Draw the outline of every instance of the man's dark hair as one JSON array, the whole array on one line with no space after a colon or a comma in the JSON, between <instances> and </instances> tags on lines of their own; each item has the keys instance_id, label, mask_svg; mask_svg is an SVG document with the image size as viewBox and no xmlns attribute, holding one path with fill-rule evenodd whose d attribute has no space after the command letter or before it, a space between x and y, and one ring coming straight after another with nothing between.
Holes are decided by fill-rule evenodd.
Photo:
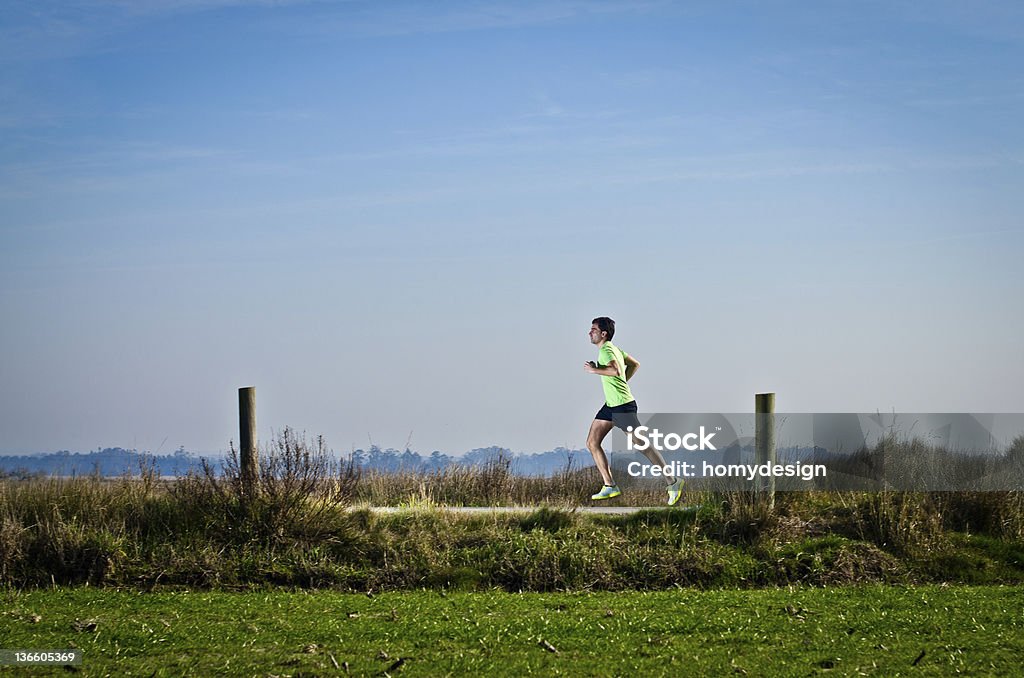
<instances>
[{"instance_id":1,"label":"man's dark hair","mask_svg":"<svg viewBox=\"0 0 1024 678\"><path fill-rule=\"evenodd\" d=\"M599 317L592 320L592 324L596 325L600 332L601 331L607 333L607 341L611 341L615 332L615 321L608 317Z\"/></svg>"}]
</instances>

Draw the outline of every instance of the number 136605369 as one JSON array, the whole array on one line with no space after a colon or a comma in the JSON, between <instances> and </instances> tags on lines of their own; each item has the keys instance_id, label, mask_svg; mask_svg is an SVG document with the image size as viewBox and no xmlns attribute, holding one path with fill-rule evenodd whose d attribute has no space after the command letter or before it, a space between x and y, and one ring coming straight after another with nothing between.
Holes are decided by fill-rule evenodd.
<instances>
[{"instance_id":1,"label":"number 136605369","mask_svg":"<svg viewBox=\"0 0 1024 678\"><path fill-rule=\"evenodd\" d=\"M82 663L82 651L77 649L44 650L28 649L8 650L0 648L0 666L5 665L77 665Z\"/></svg>"}]
</instances>

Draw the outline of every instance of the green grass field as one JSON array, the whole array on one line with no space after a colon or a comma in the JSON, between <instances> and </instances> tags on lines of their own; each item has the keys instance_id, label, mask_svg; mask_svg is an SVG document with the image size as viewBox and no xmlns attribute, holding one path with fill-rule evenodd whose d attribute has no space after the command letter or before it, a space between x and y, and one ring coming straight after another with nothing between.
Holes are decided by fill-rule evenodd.
<instances>
[{"instance_id":1,"label":"green grass field","mask_svg":"<svg viewBox=\"0 0 1024 678\"><path fill-rule=\"evenodd\" d=\"M536 593L411 591L369 595L331 592L136 592L78 587L5 593L0 622L0 646L7 649L83 649L84 661L77 670L86 675L345 675L610 675L952 675L1019 675L1024 649L1024 597L1018 587L927 586L913 587L861 587L552 594ZM63 667L37 667L32 674L65 674ZM24 668L4 667L2 672L23 672Z\"/></svg>"},{"instance_id":2,"label":"green grass field","mask_svg":"<svg viewBox=\"0 0 1024 678\"><path fill-rule=\"evenodd\" d=\"M285 446L277 467L264 465L258 492L242 492L236 476L194 475L163 484L151 473L109 481L98 477L0 479L0 650L82 650L84 661L75 667L2 667L0 673L43 675L324 675L653 675L1021 675L1024 638L1024 492L780 492L773 508L748 492L688 490L684 499L694 510L657 508L619 517L576 513L567 498L586 496L593 479L570 471L553 478L516 479L502 464L438 475L399 474L367 478L342 471L330 476L302 444ZM463 515L441 510L439 505L505 505L527 503L538 508L522 514ZM353 504L368 497L389 498L403 510L385 515Z\"/></svg>"}]
</instances>

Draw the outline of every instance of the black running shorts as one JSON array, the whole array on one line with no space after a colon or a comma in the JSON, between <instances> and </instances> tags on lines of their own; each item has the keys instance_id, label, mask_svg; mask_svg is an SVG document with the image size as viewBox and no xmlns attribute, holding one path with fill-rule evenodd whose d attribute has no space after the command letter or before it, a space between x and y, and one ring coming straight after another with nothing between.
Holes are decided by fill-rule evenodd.
<instances>
[{"instance_id":1,"label":"black running shorts","mask_svg":"<svg viewBox=\"0 0 1024 678\"><path fill-rule=\"evenodd\" d=\"M624 431L630 426L637 427L641 425L637 414L638 410L636 400L617 406L611 407L606 404L601 408L595 416L595 420L612 421L614 426Z\"/></svg>"}]
</instances>

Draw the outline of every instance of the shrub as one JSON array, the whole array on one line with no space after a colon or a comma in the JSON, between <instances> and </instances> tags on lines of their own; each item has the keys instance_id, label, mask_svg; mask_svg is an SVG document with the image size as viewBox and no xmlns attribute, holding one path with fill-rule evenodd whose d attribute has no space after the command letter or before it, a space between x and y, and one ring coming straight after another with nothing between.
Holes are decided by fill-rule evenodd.
<instances>
[{"instance_id":1,"label":"shrub","mask_svg":"<svg viewBox=\"0 0 1024 678\"><path fill-rule=\"evenodd\" d=\"M339 529L340 511L352 495L360 473L354 464L335 461L328 451L322 435L312 443L286 427L261 453L254 485L250 488L244 481L238 453L233 444L220 472L204 459L202 473L193 473L172 485L172 495L184 506L188 527L208 533L215 527L230 542L243 542L254 539L274 543L287 539L319 540L335 534Z\"/></svg>"}]
</instances>

